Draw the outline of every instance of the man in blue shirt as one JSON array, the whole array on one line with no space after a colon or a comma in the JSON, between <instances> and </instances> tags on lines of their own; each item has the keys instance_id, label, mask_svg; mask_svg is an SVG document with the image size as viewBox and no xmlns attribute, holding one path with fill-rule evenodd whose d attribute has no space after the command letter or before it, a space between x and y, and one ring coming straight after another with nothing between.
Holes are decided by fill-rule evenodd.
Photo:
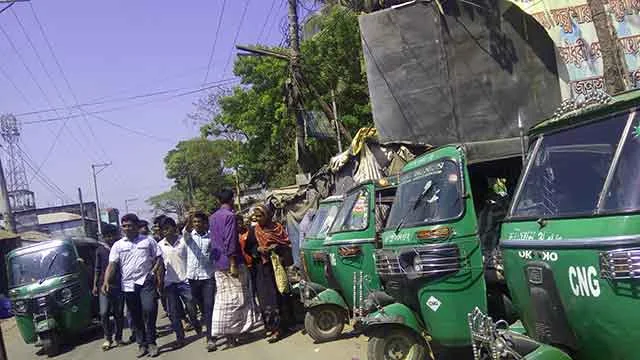
<instances>
[{"instance_id":1,"label":"man in blue shirt","mask_svg":"<svg viewBox=\"0 0 640 360\"><path fill-rule=\"evenodd\" d=\"M216 287L214 276L214 265L210 255L211 251L211 243L208 219L206 215L199 211L189 215L186 221L186 225L183 231L183 236L181 241L186 245L187 251L187 262L186 277L191 288L193 298L200 309L202 316L200 323L204 323L206 327L206 347L208 351L213 351L216 349L215 342L211 334L211 315L213 310Z\"/></svg>"}]
</instances>

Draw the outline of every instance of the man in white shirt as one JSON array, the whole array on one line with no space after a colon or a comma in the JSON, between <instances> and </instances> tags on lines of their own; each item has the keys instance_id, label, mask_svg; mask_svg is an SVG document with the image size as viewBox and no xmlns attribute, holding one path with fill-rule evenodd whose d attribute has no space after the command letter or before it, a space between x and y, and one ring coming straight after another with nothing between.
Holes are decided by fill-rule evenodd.
<instances>
[{"instance_id":1,"label":"man in white shirt","mask_svg":"<svg viewBox=\"0 0 640 360\"><path fill-rule=\"evenodd\" d=\"M215 342L211 333L211 325L216 285L214 277L214 265L211 256L211 242L209 231L208 216L202 212L198 211L190 215L186 220L186 225L183 231L183 236L181 241L185 243L187 250L187 278L192 291L192 295L195 301L198 305L202 314L202 318L200 322L205 324L206 330L207 350L211 352L216 350Z\"/></svg>"},{"instance_id":2,"label":"man in white shirt","mask_svg":"<svg viewBox=\"0 0 640 360\"><path fill-rule=\"evenodd\" d=\"M109 256L109 262L101 292L107 294L111 291L109 282L119 268L121 272L121 288L124 293L126 305L131 313L137 342L139 347L137 357L139 358L147 354L152 357L156 357L159 353L156 343L156 329L158 289L155 274L164 274L164 267L161 258L161 251L156 242L152 237L139 234L139 218L134 214L127 214L121 218L121 224L125 237L115 242L111 248Z\"/></svg>"},{"instance_id":3,"label":"man in white shirt","mask_svg":"<svg viewBox=\"0 0 640 360\"><path fill-rule=\"evenodd\" d=\"M186 280L186 244L179 239L176 223L172 218L166 217L161 220L160 227L164 238L157 243L161 249L165 267L164 284L164 294L166 297L169 314L173 329L176 334L176 342L174 348L179 348L185 345L185 338L184 329L182 323L180 308L184 302L187 315L191 323L199 335L201 332L201 326L197 318L197 314L190 287Z\"/></svg>"}]
</instances>

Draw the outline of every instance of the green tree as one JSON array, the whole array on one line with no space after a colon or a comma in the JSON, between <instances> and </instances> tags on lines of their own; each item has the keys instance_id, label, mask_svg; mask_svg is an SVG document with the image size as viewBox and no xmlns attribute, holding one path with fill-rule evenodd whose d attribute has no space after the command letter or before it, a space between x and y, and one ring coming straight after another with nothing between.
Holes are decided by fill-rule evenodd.
<instances>
[{"instance_id":1,"label":"green tree","mask_svg":"<svg viewBox=\"0 0 640 360\"><path fill-rule=\"evenodd\" d=\"M146 200L146 203L152 207L155 216L162 214L175 214L180 219L184 218L187 208L187 198L185 194L174 186L170 190L151 197Z\"/></svg>"},{"instance_id":2,"label":"green tree","mask_svg":"<svg viewBox=\"0 0 640 360\"><path fill-rule=\"evenodd\" d=\"M187 195L187 203L197 208L211 212L217 204L215 194L225 187L229 187L232 183L229 178L229 170L226 163L233 145L227 140L210 140L202 138L195 138L178 143L175 148L169 151L164 160L167 177L175 181L175 188L181 193Z\"/></svg>"},{"instance_id":3,"label":"green tree","mask_svg":"<svg viewBox=\"0 0 640 360\"><path fill-rule=\"evenodd\" d=\"M234 73L241 79L241 84L228 92L216 92L201 99L191 117L206 124L201 127L203 135L215 138L224 138L235 143L228 158L230 167L238 170L239 177L247 185L264 182L273 187L293 184L296 171L294 144L295 138L295 121L293 115L288 111L285 96L289 74L288 63L281 59L269 57L249 57L238 57L234 65ZM302 63L304 75L326 103L331 103L331 90L335 91L340 120L352 134L360 127L371 125L372 121L366 78L362 65L363 60L357 17L354 12L339 6L329 6L313 20L317 23L318 33L302 42ZM313 171L328 161L337 148L334 141L310 139L307 145L314 157L310 162ZM305 89L305 110L321 110L320 103L313 99L313 94ZM287 54L287 49L271 48L272 51Z\"/></svg>"}]
</instances>

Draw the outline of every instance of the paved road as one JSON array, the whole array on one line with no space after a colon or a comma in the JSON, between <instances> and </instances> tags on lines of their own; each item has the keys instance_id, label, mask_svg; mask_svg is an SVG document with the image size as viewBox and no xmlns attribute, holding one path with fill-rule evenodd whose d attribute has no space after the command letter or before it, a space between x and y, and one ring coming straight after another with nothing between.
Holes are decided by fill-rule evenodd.
<instances>
[{"instance_id":1,"label":"paved road","mask_svg":"<svg viewBox=\"0 0 640 360\"><path fill-rule=\"evenodd\" d=\"M172 351L168 346L175 338L174 333L168 333L157 340L162 352L158 359L175 360L181 360L211 357L217 360L295 360L299 359L310 360L349 360L356 359L358 355L360 360L366 360L366 337L345 339L324 344L316 344L306 335L298 332L276 344L269 344L263 338L227 351L222 349L210 354L204 350L204 339L195 339L183 349ZM104 352L100 348L101 340L99 331L93 331L83 335L83 339L78 339L77 343L55 358L59 360L106 360L135 359L136 345L130 345ZM21 339L13 320L4 320L1 324L8 352L8 360L27 360L36 359L47 360L46 356L37 356L35 346L27 345ZM167 323L164 319L160 324ZM126 337L129 331L125 330Z\"/></svg>"}]
</instances>

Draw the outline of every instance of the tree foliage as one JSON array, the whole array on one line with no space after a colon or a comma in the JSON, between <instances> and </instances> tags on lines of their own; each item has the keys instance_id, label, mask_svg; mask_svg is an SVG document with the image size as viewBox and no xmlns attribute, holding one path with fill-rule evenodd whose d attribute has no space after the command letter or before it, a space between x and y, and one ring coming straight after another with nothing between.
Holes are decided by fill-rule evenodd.
<instances>
[{"instance_id":1,"label":"tree foliage","mask_svg":"<svg viewBox=\"0 0 640 360\"><path fill-rule=\"evenodd\" d=\"M151 197L146 200L146 203L152 207L154 215L167 214L175 214L180 219L184 218L187 207L187 198L185 194L174 186L171 190L159 194Z\"/></svg>"},{"instance_id":2,"label":"tree foliage","mask_svg":"<svg viewBox=\"0 0 640 360\"><path fill-rule=\"evenodd\" d=\"M265 183L272 187L291 185L295 180L296 169L294 144L295 138L295 121L292 112L287 109L285 94L289 73L289 63L279 58L244 56L237 59L234 65L234 73L241 79L241 84L228 93L214 93L200 100L192 117L207 122L202 127L203 135L215 138L224 138L235 143L228 159L228 165L237 170L243 182L247 185ZM341 6L328 6L313 19L319 32L301 43L303 74L326 103L331 103L331 90L335 91L340 120L352 134L360 127L370 125L372 121L366 78L362 65L363 61L357 17L355 13ZM335 141L309 138L307 145L314 157L312 164L316 170L336 151ZM305 110L322 110L318 101L310 100L305 105ZM287 49L271 48L276 52L287 53ZM305 99L313 99L312 94L306 92Z\"/></svg>"},{"instance_id":3,"label":"tree foliage","mask_svg":"<svg viewBox=\"0 0 640 360\"><path fill-rule=\"evenodd\" d=\"M210 140L202 138L195 138L178 143L176 147L168 152L164 160L166 173L168 178L174 180L176 190L182 194L186 194L187 202L199 209L209 211L213 210L216 204L215 194L226 187L230 187L232 183L229 178L226 161L232 149L232 143L226 140Z\"/></svg>"}]
</instances>

